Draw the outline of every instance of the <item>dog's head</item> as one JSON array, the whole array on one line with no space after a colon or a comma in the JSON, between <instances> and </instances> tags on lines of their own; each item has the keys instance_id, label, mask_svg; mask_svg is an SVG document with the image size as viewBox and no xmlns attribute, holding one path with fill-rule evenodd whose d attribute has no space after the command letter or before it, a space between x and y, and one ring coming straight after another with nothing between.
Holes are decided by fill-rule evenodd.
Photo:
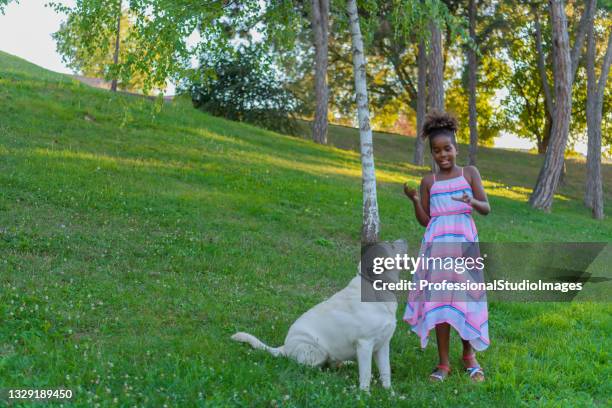
<instances>
[{"instance_id":1,"label":"dog's head","mask_svg":"<svg viewBox=\"0 0 612 408\"><path fill-rule=\"evenodd\" d=\"M408 246L406 240L397 240L392 242L383 241L373 244L362 246L361 259L358 269L358 273L366 279L381 280L384 282L399 282L400 269L397 263L390 260L396 260L398 256L402 257L408 253Z\"/></svg>"},{"instance_id":2,"label":"dog's head","mask_svg":"<svg viewBox=\"0 0 612 408\"><path fill-rule=\"evenodd\" d=\"M399 282L400 266L397 258L402 258L407 254L408 248L407 243L403 240L398 240L391 242L380 242L375 244L362 246L360 267L358 272L361 276L361 300L368 302L397 302L396 294L388 288L385 288L386 284Z\"/></svg>"}]
</instances>

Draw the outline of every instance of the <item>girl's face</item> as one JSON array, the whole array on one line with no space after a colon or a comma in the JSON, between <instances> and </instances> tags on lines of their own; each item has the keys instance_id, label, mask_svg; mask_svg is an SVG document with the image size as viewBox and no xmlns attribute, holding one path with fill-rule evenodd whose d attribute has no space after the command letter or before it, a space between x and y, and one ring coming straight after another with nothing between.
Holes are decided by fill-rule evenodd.
<instances>
[{"instance_id":1,"label":"girl's face","mask_svg":"<svg viewBox=\"0 0 612 408\"><path fill-rule=\"evenodd\" d=\"M435 137L432 141L432 145L431 152L433 157L440 169L452 169L455 164L455 160L458 152L450 137L445 135L440 135Z\"/></svg>"}]
</instances>

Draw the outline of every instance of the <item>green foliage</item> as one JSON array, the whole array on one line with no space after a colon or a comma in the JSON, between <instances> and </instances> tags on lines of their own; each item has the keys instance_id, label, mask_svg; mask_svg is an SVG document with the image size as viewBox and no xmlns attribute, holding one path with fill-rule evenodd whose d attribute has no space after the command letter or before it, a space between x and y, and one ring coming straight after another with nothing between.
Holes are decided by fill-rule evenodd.
<instances>
[{"instance_id":1,"label":"green foliage","mask_svg":"<svg viewBox=\"0 0 612 408\"><path fill-rule=\"evenodd\" d=\"M208 52L201 55L199 63L200 79L184 86L191 95L194 106L204 111L233 120L251 123L269 129L291 134L296 132L293 116L300 108L299 102L279 78L279 73L270 57L261 46L252 45L248 47L240 47L233 52L213 53Z\"/></svg>"},{"instance_id":2,"label":"green foliage","mask_svg":"<svg viewBox=\"0 0 612 408\"><path fill-rule=\"evenodd\" d=\"M293 47L301 28L305 25L309 25L310 2L305 2L293 0L266 0L262 8L261 1L255 5L259 12L256 18L257 24L253 26L258 30L266 42L280 52Z\"/></svg>"},{"instance_id":3,"label":"green foliage","mask_svg":"<svg viewBox=\"0 0 612 408\"><path fill-rule=\"evenodd\" d=\"M510 68L511 75L504 78L503 85L508 89L508 93L502 101L502 105L506 113L504 128L524 139L535 140L544 134L545 119L544 93L537 65L537 53L533 31L532 17L528 12L528 8L522 8L518 5L508 5L504 10L507 16L512 19L508 25L516 28L508 33L504 39L504 43L507 54L507 62ZM546 53L550 55L550 44L547 42L542 45Z\"/></svg>"},{"instance_id":4,"label":"green foliage","mask_svg":"<svg viewBox=\"0 0 612 408\"><path fill-rule=\"evenodd\" d=\"M601 9L605 10L609 12L612 12L612 0L597 0L597 7Z\"/></svg>"},{"instance_id":5,"label":"green foliage","mask_svg":"<svg viewBox=\"0 0 612 408\"><path fill-rule=\"evenodd\" d=\"M126 84L136 76L143 77L143 92L148 93L152 88L163 87L168 79L183 78L189 71L190 56L214 42L218 47L223 47L227 38L218 23L230 9L224 9L224 1L199 2L192 0L131 0L126 2L124 12L130 19L130 27L126 49L119 66L105 69L113 76L120 77ZM67 15L66 25L71 27L56 35L63 40L63 46L59 49L68 60L75 54L75 48L94 55L109 49L109 31L116 26L116 19L122 4L121 0L110 3L106 0L77 0L72 7L56 2L51 3L55 10ZM188 44L188 37L195 32L199 32L201 41L193 47ZM254 2L240 2L250 5Z\"/></svg>"},{"instance_id":6,"label":"green foliage","mask_svg":"<svg viewBox=\"0 0 612 408\"><path fill-rule=\"evenodd\" d=\"M430 22L434 22L441 27L446 27L450 32L449 38L453 39L457 37L461 38L465 41L469 41L469 36L467 33L467 21L463 16L452 13L445 1L441 0L393 0L391 11L391 20L393 24L395 37L397 41L413 41L417 43L421 39L425 40L426 46L429 46L430 37L431 33L429 27Z\"/></svg>"},{"instance_id":7,"label":"green foliage","mask_svg":"<svg viewBox=\"0 0 612 408\"><path fill-rule=\"evenodd\" d=\"M423 39L428 48L430 33L430 23L435 22L444 28L446 53L450 54L459 47L469 42L467 36L465 17L455 4L451 2L434 0L421 1L415 0L396 0L392 2L359 2L361 21L369 40L365 45L368 63L366 71L372 124L377 129L389 131L398 131L404 134L414 134L417 88L417 47L419 40ZM339 18L331 31L329 72L331 88L330 96L331 110L344 118L354 118L354 105L352 67L350 45L350 36ZM446 69L446 80L453 81L452 72L457 69L457 64L453 63L452 69ZM483 119L483 127L489 122L486 118L490 115L485 112ZM464 98L461 92L454 95ZM486 133L484 140L491 139ZM458 102L467 104L467 99Z\"/></svg>"},{"instance_id":8,"label":"green foliage","mask_svg":"<svg viewBox=\"0 0 612 408\"><path fill-rule=\"evenodd\" d=\"M508 67L502 62L497 59L488 56L480 61L476 103L478 130L478 142L480 146L493 146L495 137L500 136L500 132L506 128L505 113L503 109L495 106L494 102L500 79L498 78L508 75ZM446 92L446 108L457 116L460 124L457 136L460 141L468 143L470 137L468 95L463 78L454 78Z\"/></svg>"},{"instance_id":9,"label":"green foliage","mask_svg":"<svg viewBox=\"0 0 612 408\"><path fill-rule=\"evenodd\" d=\"M12 0L0 0L0 13L4 14L4 9ZM14 0L17 2L18 4L18 0Z\"/></svg>"},{"instance_id":10,"label":"green foliage","mask_svg":"<svg viewBox=\"0 0 612 408\"><path fill-rule=\"evenodd\" d=\"M130 72L126 63L139 46L131 17L124 11L121 16L120 29L119 64L114 66L115 41L117 33L117 16L98 14L96 9L96 14L92 16L85 16L78 14L70 14L66 20L61 25L59 30L53 34L57 49L63 60L70 68L88 77L103 78L109 81L117 77L119 89L134 91L143 91L146 82L152 82L148 77L149 72ZM159 83L154 86L161 88L165 87L165 83ZM93 34L98 38L92 38Z\"/></svg>"},{"instance_id":11,"label":"green foliage","mask_svg":"<svg viewBox=\"0 0 612 408\"><path fill-rule=\"evenodd\" d=\"M535 140L544 134L545 120L544 92L537 65L537 51L535 43L534 25L530 7L517 2L512 2L504 5L502 11L506 18L506 23L513 29L507 30L502 42L505 53L499 56L510 68L510 75L500 76L500 85L506 87L508 92L501 104L506 114L502 119L504 128L526 139ZM586 131L586 75L584 71L585 59L583 55L575 77L572 92L572 118L570 126L570 145L580 140L585 141ZM597 40L596 65L600 66L605 50L608 29L612 29L608 14L600 10L596 16L595 23ZM553 53L550 37L550 25L546 17L546 9L542 7L540 11L543 36L543 47L547 63L547 78L554 98L554 89L552 77L552 70L548 62ZM610 129L612 117L604 107L602 141L603 145L609 145L612 141L605 129ZM583 9L577 9L573 3L572 14L575 27ZM610 106L612 92L607 91L604 98L604 106ZM573 45L573 37L569 43Z\"/></svg>"}]
</instances>

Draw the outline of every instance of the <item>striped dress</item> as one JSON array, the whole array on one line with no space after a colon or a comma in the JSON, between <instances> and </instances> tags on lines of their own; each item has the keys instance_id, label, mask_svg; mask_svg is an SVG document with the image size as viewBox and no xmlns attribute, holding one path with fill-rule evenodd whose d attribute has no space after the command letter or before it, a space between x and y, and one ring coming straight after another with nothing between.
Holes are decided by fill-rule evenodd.
<instances>
[{"instance_id":1,"label":"striped dress","mask_svg":"<svg viewBox=\"0 0 612 408\"><path fill-rule=\"evenodd\" d=\"M434 294L426 289L419 290L419 281L438 282L445 280L460 282L473 278L470 271L460 274L455 271L441 270L430 264L429 267L420 265L413 276L413 280L417 285L417 289L410 292L403 320L409 324L414 332L420 336L422 349L428 344L429 333L437 324L448 323L459 333L462 339L469 340L473 348L478 351L486 349L489 344L486 294L469 292L470 301L464 301L469 298L465 292L460 294L456 292L452 296ZM471 214L471 205L451 199L452 196L462 196L464 192L473 197L472 189L463 175L463 167L461 176L445 180L435 180L430 190L430 219L423 237L419 254L427 257L462 256L457 251L463 245L447 244L452 243L478 242L477 230ZM477 278L471 281L482 280L482 268ZM454 252L450 256L449 248Z\"/></svg>"}]
</instances>

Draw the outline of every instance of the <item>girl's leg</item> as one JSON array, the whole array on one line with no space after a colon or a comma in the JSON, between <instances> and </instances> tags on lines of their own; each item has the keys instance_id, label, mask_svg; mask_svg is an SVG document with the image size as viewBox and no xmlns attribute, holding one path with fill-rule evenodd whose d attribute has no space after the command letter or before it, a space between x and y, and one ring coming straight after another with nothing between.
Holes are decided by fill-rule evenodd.
<instances>
[{"instance_id":1,"label":"girl's leg","mask_svg":"<svg viewBox=\"0 0 612 408\"><path fill-rule=\"evenodd\" d=\"M439 358L439 364L429 378L433 381L442 381L448 374L450 370L449 359L449 349L450 329L450 325L447 323L442 323L435 326Z\"/></svg>"},{"instance_id":2,"label":"girl's leg","mask_svg":"<svg viewBox=\"0 0 612 408\"><path fill-rule=\"evenodd\" d=\"M462 339L463 349L463 362L465 367L473 367L480 366L476 358L475 350L472 347L469 341ZM474 380L479 382L484 380L484 376L480 373L476 373L473 377L473 381Z\"/></svg>"},{"instance_id":3,"label":"girl's leg","mask_svg":"<svg viewBox=\"0 0 612 408\"><path fill-rule=\"evenodd\" d=\"M450 330L450 325L447 323L442 323L435 326L437 342L439 358L439 364L449 366L449 352Z\"/></svg>"},{"instance_id":4,"label":"girl's leg","mask_svg":"<svg viewBox=\"0 0 612 408\"><path fill-rule=\"evenodd\" d=\"M473 355L473 350L469 341L467 340L462 339L463 349L463 357L470 356L472 353Z\"/></svg>"},{"instance_id":5,"label":"girl's leg","mask_svg":"<svg viewBox=\"0 0 612 408\"><path fill-rule=\"evenodd\" d=\"M463 355L464 359L470 356L474 356L467 360L463 360L469 363L475 363L470 365L474 365L478 364L478 363L475 356L475 352L471 345L469 341L467 340L462 339L463 349Z\"/></svg>"}]
</instances>

